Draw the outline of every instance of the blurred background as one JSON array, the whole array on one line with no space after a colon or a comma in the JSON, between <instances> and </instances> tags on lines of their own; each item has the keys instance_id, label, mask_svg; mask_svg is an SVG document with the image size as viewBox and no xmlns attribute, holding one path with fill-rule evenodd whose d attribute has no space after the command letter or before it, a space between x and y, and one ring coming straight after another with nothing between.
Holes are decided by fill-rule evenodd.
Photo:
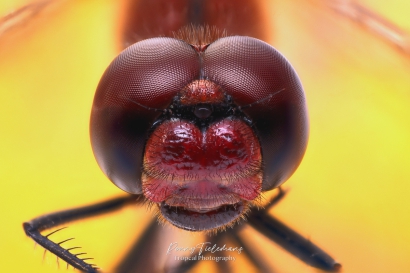
<instances>
[{"instance_id":1,"label":"blurred background","mask_svg":"<svg viewBox=\"0 0 410 273\"><path fill-rule=\"evenodd\" d=\"M268 41L286 56L298 72L306 90L311 128L308 150L300 167L283 188L290 190L284 200L271 210L272 214L325 250L343 265L342 272L350 273L407 272L410 267L408 256L410 252L410 185L410 56L406 50L360 22L360 18L355 20L328 6L341 1L262 0ZM127 5L126 1L100 0L42 1L34 2L1 0L0 15L5 16L0 22L0 202L2 222L0 229L0 272L65 272L65 265L48 252L43 260L43 250L24 234L22 223L45 213L95 202L124 194L103 175L94 159L89 141L88 124L94 92L102 73L121 48L123 20ZM53 239L75 237L75 241L65 246L82 246L107 273L116 264L153 217L145 208L129 207L119 213L68 224L69 228L58 233ZM258 254L267 258L274 272L317 272L248 227L242 233L258 247ZM369 1L357 1L400 29L410 32L410 3L406 1ZM195 268L195 272L212 269L216 263L208 262ZM258 272L239 261L243 272ZM406 36L392 33L406 40Z\"/></svg>"}]
</instances>

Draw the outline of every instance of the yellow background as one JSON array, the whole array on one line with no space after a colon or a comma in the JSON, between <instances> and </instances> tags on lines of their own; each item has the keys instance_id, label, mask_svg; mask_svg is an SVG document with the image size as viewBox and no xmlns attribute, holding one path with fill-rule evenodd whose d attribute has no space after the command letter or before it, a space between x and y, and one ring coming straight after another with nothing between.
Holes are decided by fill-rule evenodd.
<instances>
[{"instance_id":1,"label":"yellow background","mask_svg":"<svg viewBox=\"0 0 410 273\"><path fill-rule=\"evenodd\" d=\"M343 273L407 272L410 267L410 185L410 57L346 19L325 8L320 1L277 1L266 3L270 24L266 26L276 30L271 42L293 63L305 87L308 103L311 131L307 153L299 169L284 187L290 190L287 196L271 213L323 248L343 264ZM95 162L89 142L88 129L89 115L95 88L105 68L117 54L119 21L122 6L115 1L87 0L72 0L51 6L38 16L0 36L0 206L1 210L0 241L0 272L66 272L63 262L59 271L55 257L48 254L42 264L43 250L26 237L22 229L22 223L44 213L91 203L121 194L104 176ZM145 210L129 208L118 215L73 223L60 236L64 239L72 236L95 258L98 265L109 268L125 250L130 238L135 238L151 217ZM250 230L245 230L248 239L261 248L260 254L267 258L277 272L317 272ZM410 5L398 0L385 4L369 0L374 9L405 29L410 30ZM1 1L0 14L4 14L26 1Z\"/></svg>"}]
</instances>

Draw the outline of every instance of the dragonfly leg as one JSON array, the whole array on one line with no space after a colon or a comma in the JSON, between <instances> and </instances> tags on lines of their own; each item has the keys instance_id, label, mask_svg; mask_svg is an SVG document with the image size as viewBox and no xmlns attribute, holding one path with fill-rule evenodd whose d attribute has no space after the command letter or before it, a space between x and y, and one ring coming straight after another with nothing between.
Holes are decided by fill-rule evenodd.
<instances>
[{"instance_id":1,"label":"dragonfly leg","mask_svg":"<svg viewBox=\"0 0 410 273\"><path fill-rule=\"evenodd\" d=\"M75 254L74 254L69 251L76 248L65 249L60 245L68 240L57 243L50 240L48 236L59 230L57 230L45 236L40 233L42 231L71 221L89 217L109 212L120 208L132 202L135 203L136 196L131 196L131 195L113 199L103 202L88 206L82 207L61 211L38 217L28 222L23 223L23 227L27 236L31 237L35 242L49 251L75 268L87 272L98 272L98 267L85 261L91 258L80 258Z\"/></svg>"},{"instance_id":2,"label":"dragonfly leg","mask_svg":"<svg viewBox=\"0 0 410 273\"><path fill-rule=\"evenodd\" d=\"M310 241L299 234L271 215L268 214L266 210L254 210L247 216L248 224L271 240L278 244L283 248L307 264L320 269L331 272L338 271L341 267L341 265L335 261L332 257Z\"/></svg>"}]
</instances>

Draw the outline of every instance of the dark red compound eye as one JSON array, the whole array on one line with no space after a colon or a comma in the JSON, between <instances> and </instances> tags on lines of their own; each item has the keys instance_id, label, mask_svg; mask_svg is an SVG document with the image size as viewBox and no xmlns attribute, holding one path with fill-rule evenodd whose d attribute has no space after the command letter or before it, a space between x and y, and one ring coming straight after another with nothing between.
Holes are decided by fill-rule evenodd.
<instances>
[{"instance_id":1,"label":"dark red compound eye","mask_svg":"<svg viewBox=\"0 0 410 273\"><path fill-rule=\"evenodd\" d=\"M250 37L233 36L219 39L205 46L191 45L184 41L170 38L155 38L136 43L122 52L111 64L103 76L96 92L91 117L91 139L95 156L101 168L114 184L132 194L143 194L149 200L158 204L162 217L178 227L189 230L207 230L231 224L245 212L248 205L259 196L261 192L275 188L287 180L297 168L306 149L308 134L308 125L304 94L296 73L283 56L268 44Z\"/></svg>"}]
</instances>

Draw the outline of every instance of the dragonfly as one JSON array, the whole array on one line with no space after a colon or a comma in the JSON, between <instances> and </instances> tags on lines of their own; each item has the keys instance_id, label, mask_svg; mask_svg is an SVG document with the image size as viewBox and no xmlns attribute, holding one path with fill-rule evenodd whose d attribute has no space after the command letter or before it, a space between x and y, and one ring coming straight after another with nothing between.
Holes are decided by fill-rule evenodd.
<instances>
[{"instance_id":1,"label":"dragonfly","mask_svg":"<svg viewBox=\"0 0 410 273\"><path fill-rule=\"evenodd\" d=\"M373 13L369 10L365 9L363 10L363 6L358 6L361 8L354 9L354 5L350 6L349 5L345 6L332 6L330 10L332 9L337 12L334 14L340 14L341 18L346 17L348 19L352 17L351 12L359 13L358 19L359 18L363 20L362 27L367 28L371 35L381 36L383 41L383 43L397 47L399 51L402 51L405 56L406 52L406 44L402 42L405 39L392 39L389 35L385 34L381 34L381 27L373 28L370 23L368 27L366 22L373 21L371 20L378 22L387 29L392 33L394 33L397 35L391 35L391 37L405 37L403 33L398 29L392 26L389 30L390 24L384 22L385 21L378 17L376 13ZM122 47L131 44L136 41L154 36L161 35L156 33L150 33L146 34L141 34L141 37L127 37L126 35L122 35L125 40L121 41ZM26 7L26 11L31 9L36 11L36 9L40 12L47 12L43 9L49 8L53 8L50 6L38 5L34 5L27 9ZM151 235L154 237L160 236L159 232L160 233L166 233L166 231L155 231L155 226L148 226L151 228L147 229L155 234L146 234L144 237L150 237ZM271 42L273 38L268 35L275 35L271 34L267 34L252 35L253 36L265 40L269 41L273 44L275 42ZM315 246L309 240L305 240L308 245ZM33 20L32 15L29 15L28 20ZM139 31L134 31L134 30L130 33L139 33ZM244 35L249 35L246 33L237 33ZM146 248L148 247L149 243L143 246ZM11 32L5 32L5 35L7 35ZM226 239L226 233L222 239ZM142 259L145 257L140 255L139 257ZM254 261L255 265L259 262ZM259 265L260 269L264 266ZM270 219L276 219L271 216ZM148 29L156 29L151 27ZM359 11L362 11L361 16ZM20 13L18 10L16 14ZM130 17L136 17L135 15ZM283 194L279 194L280 197ZM236 234L233 231L232 234Z\"/></svg>"}]
</instances>

